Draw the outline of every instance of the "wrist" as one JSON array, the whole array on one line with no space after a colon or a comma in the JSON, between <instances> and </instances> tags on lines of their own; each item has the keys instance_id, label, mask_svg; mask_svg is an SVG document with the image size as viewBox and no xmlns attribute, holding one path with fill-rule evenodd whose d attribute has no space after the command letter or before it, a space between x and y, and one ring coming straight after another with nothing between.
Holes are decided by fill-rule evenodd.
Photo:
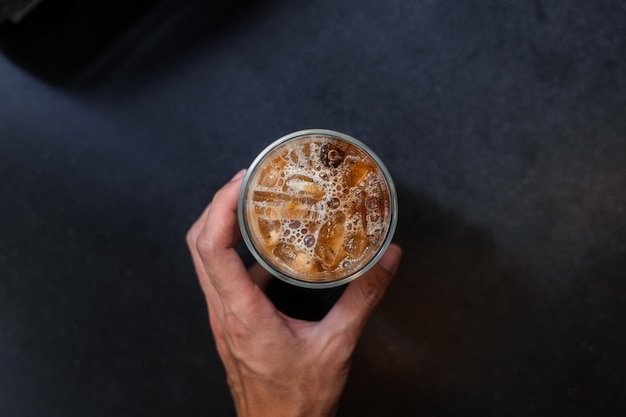
<instances>
[{"instance_id":1,"label":"wrist","mask_svg":"<svg viewBox=\"0 0 626 417\"><path fill-rule=\"evenodd\" d=\"M266 386L249 386L239 390L231 388L238 417L330 417L335 416L342 386L335 390L316 390L311 387L277 387L272 384L262 384Z\"/></svg>"}]
</instances>

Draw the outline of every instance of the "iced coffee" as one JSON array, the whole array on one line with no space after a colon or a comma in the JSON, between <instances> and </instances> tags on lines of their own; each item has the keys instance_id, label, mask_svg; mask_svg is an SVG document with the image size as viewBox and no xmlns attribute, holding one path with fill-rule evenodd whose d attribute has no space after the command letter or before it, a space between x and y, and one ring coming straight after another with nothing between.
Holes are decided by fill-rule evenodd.
<instances>
[{"instance_id":1,"label":"iced coffee","mask_svg":"<svg viewBox=\"0 0 626 417\"><path fill-rule=\"evenodd\" d=\"M249 171L242 187L239 210L244 238L259 261L278 277L302 283L318 283L341 282L357 276L369 267L384 247L390 242L396 215L395 191L388 173L380 161L361 143L350 137L332 131L306 131L291 136L272 145L255 162Z\"/></svg>"}]
</instances>

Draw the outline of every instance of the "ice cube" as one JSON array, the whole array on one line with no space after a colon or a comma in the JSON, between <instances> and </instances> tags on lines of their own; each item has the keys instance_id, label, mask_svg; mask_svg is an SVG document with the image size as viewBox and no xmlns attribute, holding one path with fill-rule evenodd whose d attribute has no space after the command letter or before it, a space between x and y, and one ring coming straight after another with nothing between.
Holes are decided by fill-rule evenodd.
<instances>
[{"instance_id":1,"label":"ice cube","mask_svg":"<svg viewBox=\"0 0 626 417\"><path fill-rule=\"evenodd\" d=\"M275 187L280 177L280 172L275 167L271 166L267 166L261 173L259 177L259 185L266 187Z\"/></svg>"},{"instance_id":2,"label":"ice cube","mask_svg":"<svg viewBox=\"0 0 626 417\"><path fill-rule=\"evenodd\" d=\"M304 208L299 208L290 204L283 206L255 206L255 211L258 215L267 219L280 220L316 220L319 216L317 211Z\"/></svg>"},{"instance_id":3,"label":"ice cube","mask_svg":"<svg viewBox=\"0 0 626 417\"><path fill-rule=\"evenodd\" d=\"M314 211L305 208L301 208L289 204L280 210L280 215L282 219L289 220L302 220L311 219L315 218L316 214Z\"/></svg>"},{"instance_id":4,"label":"ice cube","mask_svg":"<svg viewBox=\"0 0 626 417\"><path fill-rule=\"evenodd\" d=\"M365 204L365 200L368 194L364 191L360 191L353 202L350 207L350 211L349 212L351 216L361 223L362 227L364 228L366 227L367 219L366 220L367 210Z\"/></svg>"},{"instance_id":5,"label":"ice cube","mask_svg":"<svg viewBox=\"0 0 626 417\"><path fill-rule=\"evenodd\" d=\"M261 237L267 245L272 246L279 242L278 241L280 235L281 227L281 222L277 220L273 220L260 218L257 221L259 233Z\"/></svg>"},{"instance_id":6,"label":"ice cube","mask_svg":"<svg viewBox=\"0 0 626 417\"><path fill-rule=\"evenodd\" d=\"M340 254L342 242L343 242L344 228L346 217L343 212L338 212L333 214L329 221L322 226L319 233L317 244L315 248L316 255L318 256L324 265L330 269L336 267L336 263Z\"/></svg>"},{"instance_id":7,"label":"ice cube","mask_svg":"<svg viewBox=\"0 0 626 417\"><path fill-rule=\"evenodd\" d=\"M258 181L259 185L267 187L275 187L280 177L281 172L286 165L286 161L280 157L276 157L263 170L260 174Z\"/></svg>"},{"instance_id":8,"label":"ice cube","mask_svg":"<svg viewBox=\"0 0 626 417\"><path fill-rule=\"evenodd\" d=\"M287 178L285 182L285 186L283 187L283 191L287 192L291 191L297 194L302 194L310 196L319 199L323 197L325 193L310 177L302 175L294 175Z\"/></svg>"},{"instance_id":9,"label":"ice cube","mask_svg":"<svg viewBox=\"0 0 626 417\"><path fill-rule=\"evenodd\" d=\"M370 171L370 166L366 162L359 158L351 156L346 157L344 164L345 179L348 187L352 187L356 186L361 183Z\"/></svg>"},{"instance_id":10,"label":"ice cube","mask_svg":"<svg viewBox=\"0 0 626 417\"><path fill-rule=\"evenodd\" d=\"M309 201L307 197L269 191L263 191L255 190L252 195L252 200L256 202L263 202L276 204L280 205L284 205L291 204L295 206L306 205Z\"/></svg>"},{"instance_id":11,"label":"ice cube","mask_svg":"<svg viewBox=\"0 0 626 417\"><path fill-rule=\"evenodd\" d=\"M308 254L301 252L296 255L292 267L296 270L301 273L308 273L312 271L315 265L314 260L310 258Z\"/></svg>"},{"instance_id":12,"label":"ice cube","mask_svg":"<svg viewBox=\"0 0 626 417\"><path fill-rule=\"evenodd\" d=\"M356 259L360 257L363 253L367 247L368 240L365 236L359 235L355 235L348 238L344 248L346 252L352 259Z\"/></svg>"},{"instance_id":13,"label":"ice cube","mask_svg":"<svg viewBox=\"0 0 626 417\"><path fill-rule=\"evenodd\" d=\"M276 246L275 246L272 252L276 257L286 265L291 267L293 264L298 254L298 252L293 245L286 243L280 243Z\"/></svg>"}]
</instances>

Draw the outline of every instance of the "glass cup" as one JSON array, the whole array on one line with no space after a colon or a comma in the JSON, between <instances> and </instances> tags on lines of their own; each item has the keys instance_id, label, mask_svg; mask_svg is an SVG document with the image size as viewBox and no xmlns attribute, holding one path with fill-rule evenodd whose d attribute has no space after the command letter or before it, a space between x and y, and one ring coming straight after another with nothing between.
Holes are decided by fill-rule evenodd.
<instances>
[{"instance_id":1,"label":"glass cup","mask_svg":"<svg viewBox=\"0 0 626 417\"><path fill-rule=\"evenodd\" d=\"M309 288L328 288L342 285L359 277L376 264L392 240L397 222L397 193L389 172L377 155L363 143L345 134L330 130L312 129L291 133L275 141L259 154L248 170L243 180L238 203L238 219L245 243L257 261L273 275L291 284Z\"/></svg>"}]
</instances>

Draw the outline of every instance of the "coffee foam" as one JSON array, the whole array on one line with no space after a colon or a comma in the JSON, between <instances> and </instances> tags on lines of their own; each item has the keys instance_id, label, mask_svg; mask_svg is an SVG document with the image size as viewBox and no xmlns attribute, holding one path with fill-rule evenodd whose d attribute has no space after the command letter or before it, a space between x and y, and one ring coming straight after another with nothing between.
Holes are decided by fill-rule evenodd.
<instances>
[{"instance_id":1,"label":"coffee foam","mask_svg":"<svg viewBox=\"0 0 626 417\"><path fill-rule=\"evenodd\" d=\"M289 251L281 259L287 259L287 269L311 280L311 274L334 275L357 270L368 261L384 239L390 215L389 194L383 175L371 158L355 146L328 136L315 135L301 138L286 143L269 153L257 169L251 178L248 195L248 205L253 208L249 217L249 223L257 235L261 235L260 224L269 224L265 239L258 239L257 245L266 257L273 258L277 251ZM346 154L343 162L336 167L324 165L320 157L323 145L329 143L335 145ZM320 239L327 242L330 236L335 247L340 248L342 254L336 256L331 263L332 255L323 256L328 248L319 245ZM359 183L349 184L356 179Z\"/></svg>"}]
</instances>

